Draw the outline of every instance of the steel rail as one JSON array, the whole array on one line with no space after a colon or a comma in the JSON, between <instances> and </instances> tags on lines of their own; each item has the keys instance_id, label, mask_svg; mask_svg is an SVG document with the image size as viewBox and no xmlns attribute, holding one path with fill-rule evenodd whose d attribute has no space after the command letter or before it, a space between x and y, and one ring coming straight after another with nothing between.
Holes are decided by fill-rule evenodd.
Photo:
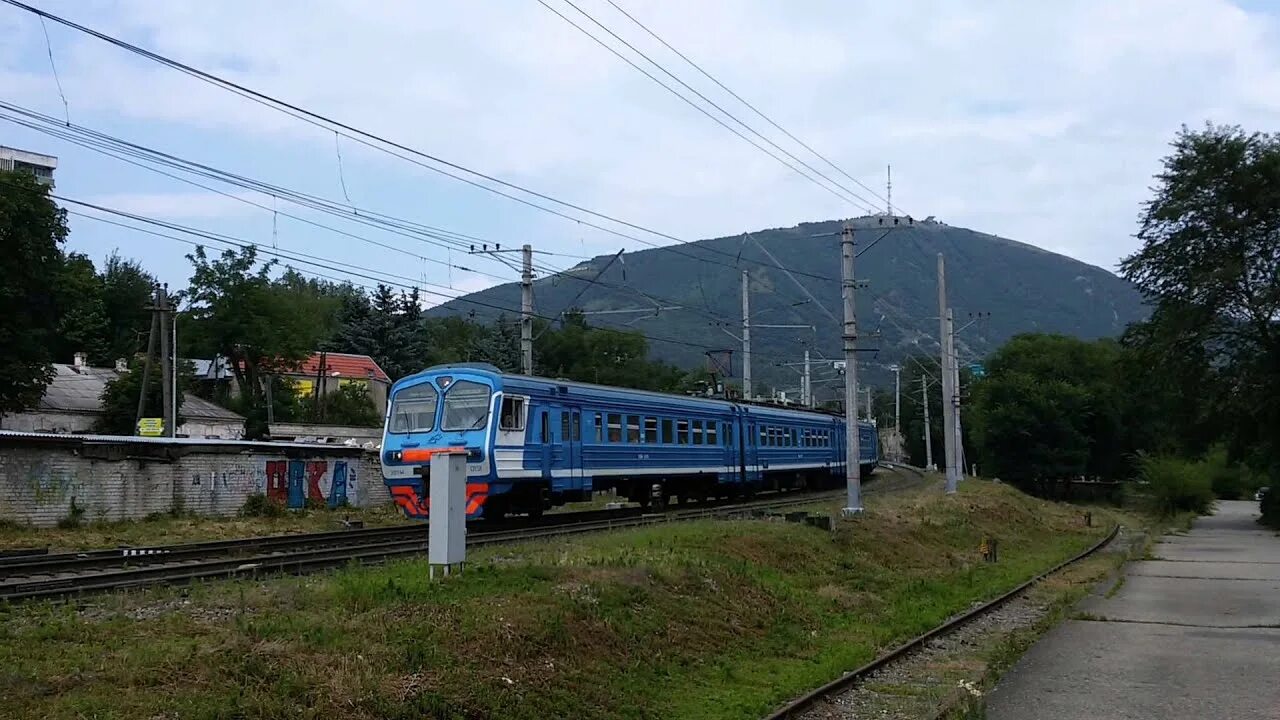
<instances>
[{"instance_id":1,"label":"steel rail","mask_svg":"<svg viewBox=\"0 0 1280 720\"><path fill-rule=\"evenodd\" d=\"M392 538L411 540L426 530L423 524L414 524L305 533L296 533L163 545L135 546L50 553L45 549L27 548L10 551L0 557L0 580L20 576L46 575L79 570L158 564L209 557L220 557L294 548L317 548L330 544L365 545ZM548 514L538 519L517 519L498 521L497 528L526 528L582 522L595 518L614 518L643 515L645 511L638 507ZM906 470L924 478L922 471L912 466L886 462L880 464L889 470ZM732 501L714 501L701 507L731 507ZM680 512L685 510L684 505L666 512Z\"/></svg>"},{"instance_id":2,"label":"steel rail","mask_svg":"<svg viewBox=\"0 0 1280 720\"><path fill-rule=\"evenodd\" d=\"M788 703L765 718L765 720L792 720L821 702L844 692L879 669L918 649L931 640L947 633L966 623L999 607L1027 590L1034 585L1068 566L1086 558L1107 545L1115 538L1120 526L1115 524L1106 536L1087 549L993 599L945 622L889 651L866 664Z\"/></svg>"},{"instance_id":3,"label":"steel rail","mask_svg":"<svg viewBox=\"0 0 1280 720\"><path fill-rule=\"evenodd\" d=\"M0 602L49 598L158 584L180 584L200 579L253 576L281 572L300 573L354 563L367 564L407 555L422 555L426 549L425 536L417 539L367 543L354 547L307 549L254 555L197 560L183 563L161 563L92 573L0 583ZM675 510L667 513L611 517L515 529L473 533L468 538L468 546L480 546L529 540L747 513L754 511L808 505L836 498L838 491L793 496L786 496L733 505ZM424 536L426 527L415 526L408 528Z\"/></svg>"}]
</instances>

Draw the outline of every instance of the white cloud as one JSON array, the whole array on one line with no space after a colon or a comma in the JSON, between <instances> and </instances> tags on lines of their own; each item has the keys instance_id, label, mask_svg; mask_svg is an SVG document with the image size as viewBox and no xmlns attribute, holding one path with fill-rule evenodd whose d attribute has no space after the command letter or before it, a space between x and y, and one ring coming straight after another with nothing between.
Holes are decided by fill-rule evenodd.
<instances>
[{"instance_id":1,"label":"white cloud","mask_svg":"<svg viewBox=\"0 0 1280 720\"><path fill-rule=\"evenodd\" d=\"M621 4L753 103L880 193L885 164L894 164L896 206L1050 248L1108 267L1133 247L1134 220L1168 140L1182 123L1227 122L1270 130L1280 114L1280 47L1275 16L1216 0L1040 3L814 2L796 4L729 0L683 3L625 0ZM252 87L461 163L690 239L857 213L718 127L533 2L194 2L118 1L93 5L50 1L48 8ZM263 143L316 150L312 172L333 176L332 135L91 40L50 26L73 120L107 122L144 143L152 127L205 129L244 147L243 155L218 164L238 165ZM0 81L16 102L37 102L53 114L40 26L5 9L0 20L22 43L0 53ZM798 155L802 151L668 53L600 0L581 5L685 79ZM355 148L349 154L365 198L393 185L422 182L423 172ZM196 194L126 196L141 213L213 218L239 204ZM631 242L550 220L538 228L537 242L554 249L604 251ZM477 195L489 215L521 209L503 200ZM418 207L386 209L429 221ZM547 0L578 22L590 23L557 0ZM264 167L260 175L271 180L280 168Z\"/></svg>"}]
</instances>

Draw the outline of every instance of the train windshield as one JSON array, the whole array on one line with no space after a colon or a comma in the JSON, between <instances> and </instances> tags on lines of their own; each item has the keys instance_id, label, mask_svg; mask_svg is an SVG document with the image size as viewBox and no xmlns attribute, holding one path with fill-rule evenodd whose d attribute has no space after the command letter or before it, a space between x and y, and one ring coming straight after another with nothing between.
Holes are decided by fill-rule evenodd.
<instances>
[{"instance_id":1,"label":"train windshield","mask_svg":"<svg viewBox=\"0 0 1280 720\"><path fill-rule=\"evenodd\" d=\"M462 431L484 427L489 415L490 391L489 386L476 382L460 380L453 383L445 393L442 429L448 431Z\"/></svg>"},{"instance_id":2,"label":"train windshield","mask_svg":"<svg viewBox=\"0 0 1280 720\"><path fill-rule=\"evenodd\" d=\"M435 418L439 396L435 388L429 383L423 383L400 391L393 398L391 413L390 432L397 433L428 432L434 429Z\"/></svg>"}]
</instances>

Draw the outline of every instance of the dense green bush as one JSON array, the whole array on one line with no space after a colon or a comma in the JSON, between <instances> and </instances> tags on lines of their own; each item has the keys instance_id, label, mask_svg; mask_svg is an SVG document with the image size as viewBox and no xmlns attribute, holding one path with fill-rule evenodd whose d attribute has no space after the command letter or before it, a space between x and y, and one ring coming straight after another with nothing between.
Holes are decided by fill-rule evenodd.
<instances>
[{"instance_id":1,"label":"dense green bush","mask_svg":"<svg viewBox=\"0 0 1280 720\"><path fill-rule=\"evenodd\" d=\"M1205 461L1194 461L1171 455L1156 455L1140 454L1138 458L1139 479L1143 482L1150 511L1162 516L1170 516L1182 512L1193 512L1197 514L1205 514L1213 507L1214 497L1211 474Z\"/></svg>"},{"instance_id":2,"label":"dense green bush","mask_svg":"<svg viewBox=\"0 0 1280 720\"><path fill-rule=\"evenodd\" d=\"M260 493L248 495L238 514L244 517L261 517L272 518L285 516L286 510L285 506L277 500Z\"/></svg>"},{"instance_id":3,"label":"dense green bush","mask_svg":"<svg viewBox=\"0 0 1280 720\"><path fill-rule=\"evenodd\" d=\"M1260 478L1249 471L1244 465L1230 462L1225 448L1218 446L1209 451L1199 464L1204 472L1209 478L1214 494L1217 498L1227 500L1252 499L1254 493L1263 483Z\"/></svg>"},{"instance_id":4,"label":"dense green bush","mask_svg":"<svg viewBox=\"0 0 1280 720\"><path fill-rule=\"evenodd\" d=\"M1280 490L1273 486L1264 492L1260 504L1260 510L1262 514L1259 522L1274 528L1280 529Z\"/></svg>"}]
</instances>

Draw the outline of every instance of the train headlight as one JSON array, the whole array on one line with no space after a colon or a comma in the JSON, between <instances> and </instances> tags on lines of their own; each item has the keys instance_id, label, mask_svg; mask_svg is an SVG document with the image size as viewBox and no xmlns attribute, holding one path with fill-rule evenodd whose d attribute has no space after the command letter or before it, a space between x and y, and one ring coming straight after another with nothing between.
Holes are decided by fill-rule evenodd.
<instances>
[{"instance_id":1,"label":"train headlight","mask_svg":"<svg viewBox=\"0 0 1280 720\"><path fill-rule=\"evenodd\" d=\"M386 454L386 462L391 463L396 463L401 461L402 457L402 452L398 450L388 451Z\"/></svg>"}]
</instances>

